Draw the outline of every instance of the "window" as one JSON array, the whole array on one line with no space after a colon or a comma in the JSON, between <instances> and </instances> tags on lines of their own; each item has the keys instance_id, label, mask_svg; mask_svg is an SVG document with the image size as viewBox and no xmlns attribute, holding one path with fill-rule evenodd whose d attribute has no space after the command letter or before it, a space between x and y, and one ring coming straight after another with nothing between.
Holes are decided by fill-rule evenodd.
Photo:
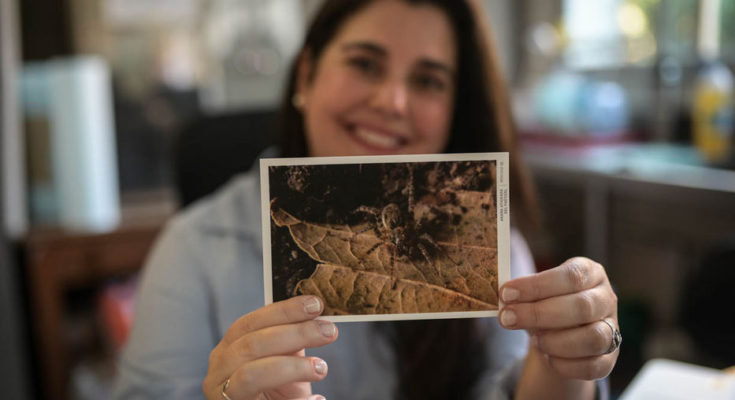
<instances>
[{"instance_id":1,"label":"window","mask_svg":"<svg viewBox=\"0 0 735 400\"><path fill-rule=\"evenodd\" d=\"M567 38L567 45L564 56L566 64L571 67L584 69L611 68L632 65L651 65L660 55L674 56L682 60L693 60L696 53L697 19L699 4L698 0L564 0L562 18ZM735 0L722 0L730 5L735 10ZM732 37L735 42L735 28L729 27L733 32Z\"/></svg>"},{"instance_id":2,"label":"window","mask_svg":"<svg viewBox=\"0 0 735 400\"><path fill-rule=\"evenodd\" d=\"M735 62L735 24L732 23L735 21L735 0L722 0L720 20L720 24L721 34L720 38L721 42L720 50L723 57L724 58L731 62Z\"/></svg>"}]
</instances>

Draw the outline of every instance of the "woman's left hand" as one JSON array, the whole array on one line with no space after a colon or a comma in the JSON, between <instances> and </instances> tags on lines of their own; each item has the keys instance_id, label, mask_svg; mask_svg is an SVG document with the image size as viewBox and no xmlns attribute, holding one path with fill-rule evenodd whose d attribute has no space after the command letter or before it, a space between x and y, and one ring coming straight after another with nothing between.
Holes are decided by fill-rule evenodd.
<instances>
[{"instance_id":1,"label":"woman's left hand","mask_svg":"<svg viewBox=\"0 0 735 400\"><path fill-rule=\"evenodd\" d=\"M499 316L500 323L507 329L526 329L530 333L532 346L547 359L547 366L563 377L571 379L593 380L607 376L615 365L619 352L614 344L614 330L618 330L617 313L617 297L612 289L604 268L599 264L587 258L578 257L568 260L559 266L543 272L509 281L501 289L502 305Z\"/></svg>"}]
</instances>

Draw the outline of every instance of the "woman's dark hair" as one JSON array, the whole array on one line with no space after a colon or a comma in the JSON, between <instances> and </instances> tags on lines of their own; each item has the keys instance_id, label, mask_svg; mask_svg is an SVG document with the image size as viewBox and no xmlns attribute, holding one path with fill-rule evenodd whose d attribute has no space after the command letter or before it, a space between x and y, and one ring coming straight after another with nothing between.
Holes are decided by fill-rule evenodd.
<instances>
[{"instance_id":1,"label":"woman's dark hair","mask_svg":"<svg viewBox=\"0 0 735 400\"><path fill-rule=\"evenodd\" d=\"M444 153L459 153L504 151L510 153L510 177L514 193L512 200L514 223L522 228L533 229L538 225L537 205L535 193L526 169L520 158L508 97L491 37L491 32L484 19L482 7L477 0L402 0L412 4L426 4L436 6L446 14L455 32L458 61L455 101L449 141ZM315 69L323 52L344 22L374 0L326 0L313 19L308 30L299 56L292 64L280 109L278 132L278 144L284 157L305 157L309 153L306 139L303 116L293 104L292 99L296 90L299 59L307 54Z\"/></svg>"},{"instance_id":2,"label":"woman's dark hair","mask_svg":"<svg viewBox=\"0 0 735 400\"><path fill-rule=\"evenodd\" d=\"M516 225L530 228L536 225L536 209L535 196L525 169L519 159L508 97L501 76L496 54L493 48L488 27L483 22L483 11L477 0L403 0L410 4L435 6L444 12L455 32L457 53L456 92L449 140L445 153L458 153L504 151L510 152L510 176L514 191L513 214ZM475 319L419 321L393 323L376 323L377 328L388 334L393 342L397 359L398 383L395 397L403 399L470 399L474 397L473 388L484 368L486 356L483 335ZM314 72L323 52L346 20L375 0L326 0L314 18L307 33L299 58L308 55ZM279 144L284 157L303 157L309 154L302 113L293 105L292 98L296 90L299 59L292 66L281 106Z\"/></svg>"}]
</instances>

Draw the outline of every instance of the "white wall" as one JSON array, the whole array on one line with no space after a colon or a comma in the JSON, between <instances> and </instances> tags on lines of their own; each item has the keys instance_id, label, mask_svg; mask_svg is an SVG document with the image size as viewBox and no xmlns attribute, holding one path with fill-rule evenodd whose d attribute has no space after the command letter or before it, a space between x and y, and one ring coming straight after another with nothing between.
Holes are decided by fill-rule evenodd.
<instances>
[{"instance_id":1,"label":"white wall","mask_svg":"<svg viewBox=\"0 0 735 400\"><path fill-rule=\"evenodd\" d=\"M509 80L514 70L513 64L517 58L517 52L521 50L514 47L514 42L513 38L517 31L514 8L516 6L513 1L501 0L485 0L485 6L487 15L494 38L495 46L499 54L504 76Z\"/></svg>"}]
</instances>

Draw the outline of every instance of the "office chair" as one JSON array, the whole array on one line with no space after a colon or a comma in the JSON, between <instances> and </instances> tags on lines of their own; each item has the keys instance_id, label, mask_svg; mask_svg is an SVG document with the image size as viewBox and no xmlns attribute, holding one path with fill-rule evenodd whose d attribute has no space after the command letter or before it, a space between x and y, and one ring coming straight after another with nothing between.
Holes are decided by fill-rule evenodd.
<instances>
[{"instance_id":1,"label":"office chair","mask_svg":"<svg viewBox=\"0 0 735 400\"><path fill-rule=\"evenodd\" d=\"M236 174L247 171L265 148L275 143L276 119L277 111L269 109L234 112L214 115L204 115L195 119L186 125L175 139L173 155L175 188L182 208L216 190Z\"/></svg>"}]
</instances>

